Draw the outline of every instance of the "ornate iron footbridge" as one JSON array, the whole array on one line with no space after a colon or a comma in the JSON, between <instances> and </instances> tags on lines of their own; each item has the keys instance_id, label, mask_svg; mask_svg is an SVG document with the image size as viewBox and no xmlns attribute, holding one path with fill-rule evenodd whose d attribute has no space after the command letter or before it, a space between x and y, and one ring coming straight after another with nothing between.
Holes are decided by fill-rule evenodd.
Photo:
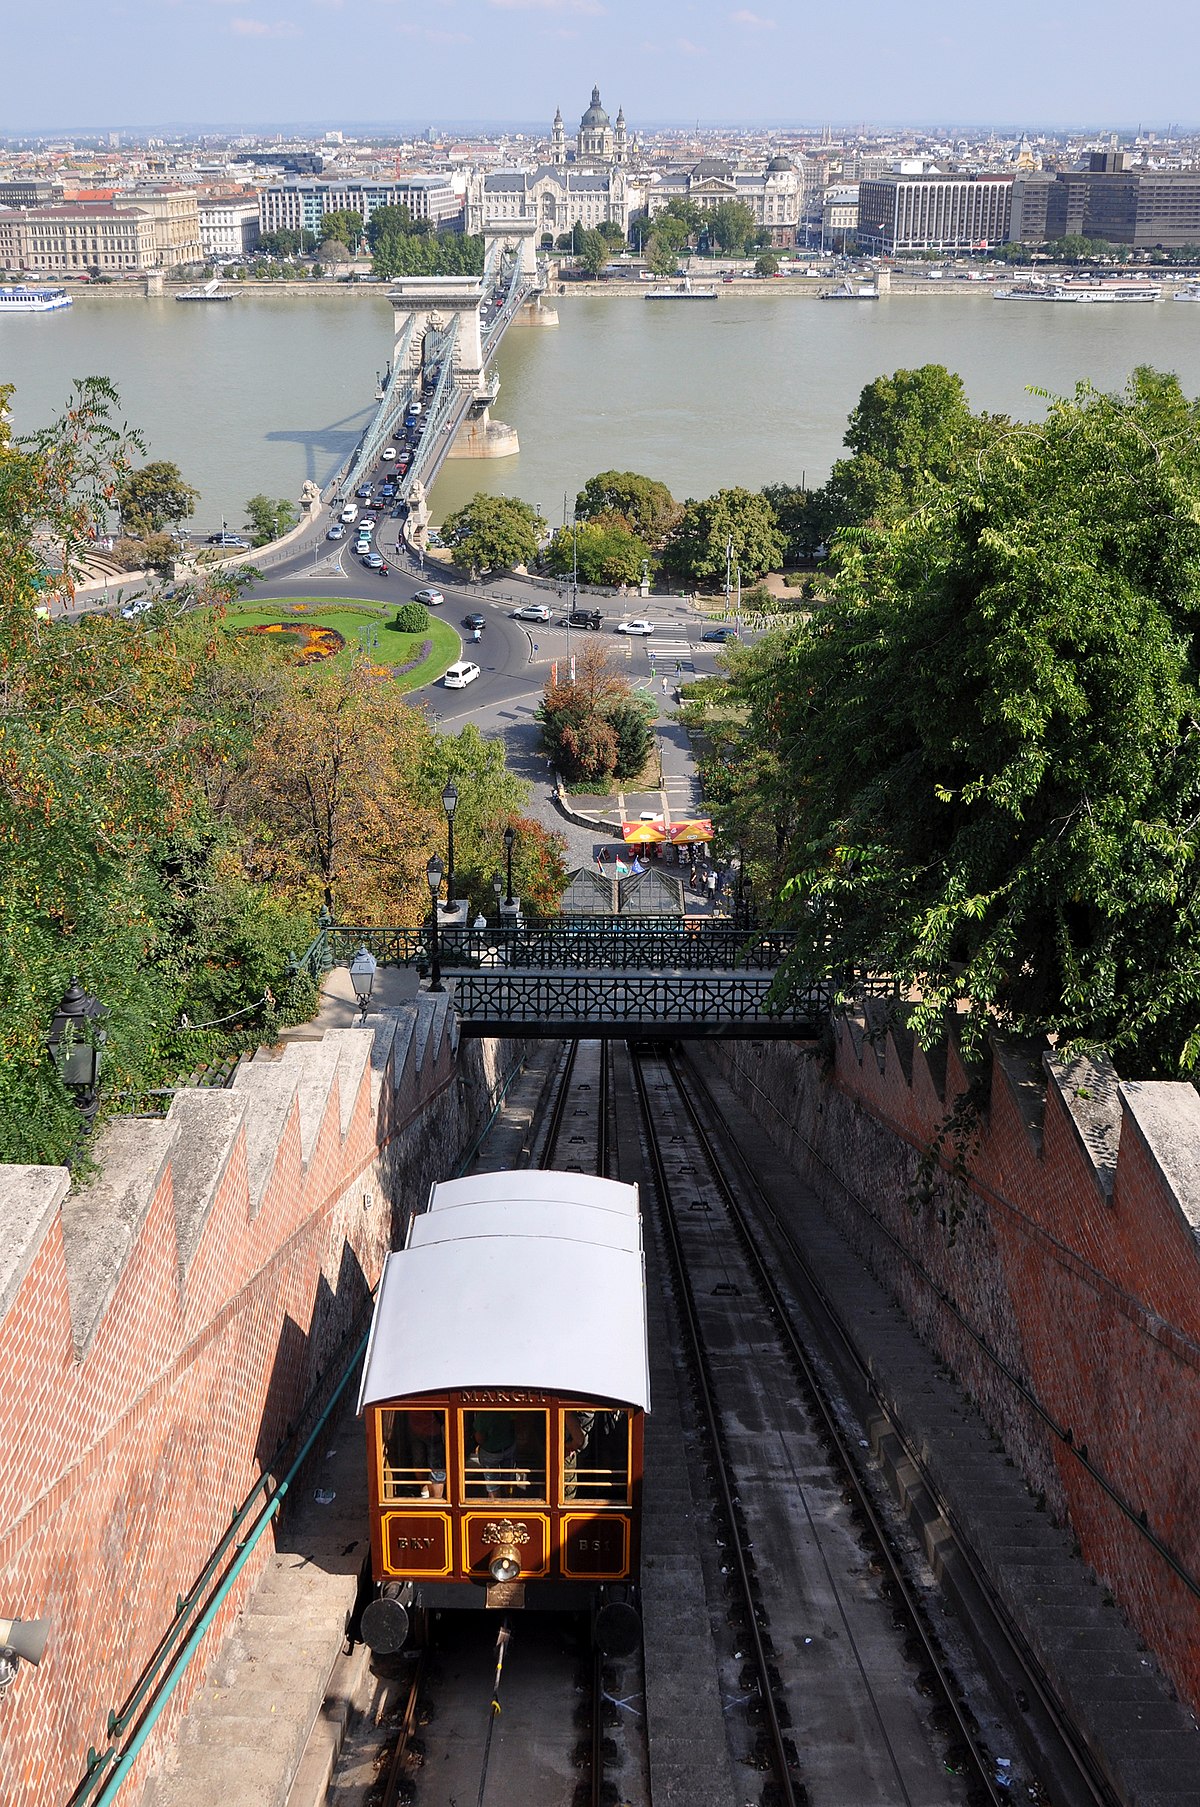
<instances>
[{"instance_id":1,"label":"ornate iron footbridge","mask_svg":"<svg viewBox=\"0 0 1200 1807\"><path fill-rule=\"evenodd\" d=\"M846 974L783 975L782 968L802 943L795 931L730 926L704 919L661 918L619 924L561 921L546 926L441 928L437 937L438 960L464 1034L624 1039L722 1037L808 1039L816 1035L841 996L892 995L890 980ZM432 969L434 952L432 928L327 924L295 966L317 978L335 966L346 965L365 946L379 964Z\"/></svg>"}]
</instances>

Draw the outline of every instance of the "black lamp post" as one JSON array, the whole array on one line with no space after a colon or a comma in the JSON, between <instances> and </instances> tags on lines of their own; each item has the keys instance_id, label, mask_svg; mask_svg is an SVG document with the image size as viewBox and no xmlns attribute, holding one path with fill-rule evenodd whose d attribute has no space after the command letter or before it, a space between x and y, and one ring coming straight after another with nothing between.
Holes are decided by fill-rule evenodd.
<instances>
[{"instance_id":1,"label":"black lamp post","mask_svg":"<svg viewBox=\"0 0 1200 1807\"><path fill-rule=\"evenodd\" d=\"M511 907L514 901L512 886L512 863L513 849L516 838L516 832L510 823L504 831L503 838L506 853L507 875L506 905Z\"/></svg>"},{"instance_id":2,"label":"black lamp post","mask_svg":"<svg viewBox=\"0 0 1200 1807\"><path fill-rule=\"evenodd\" d=\"M99 1079L106 1033L102 1026L108 1015L107 1009L93 996L83 990L74 975L57 1009L47 1036L47 1045L63 1083L73 1091L85 1134L91 1131L99 1103Z\"/></svg>"},{"instance_id":3,"label":"black lamp post","mask_svg":"<svg viewBox=\"0 0 1200 1807\"><path fill-rule=\"evenodd\" d=\"M498 923L501 919L500 908L504 890L504 881L499 872L495 872L492 882L492 886L496 900L498 916Z\"/></svg>"},{"instance_id":4,"label":"black lamp post","mask_svg":"<svg viewBox=\"0 0 1200 1807\"><path fill-rule=\"evenodd\" d=\"M440 992L445 990L441 980L438 911L439 896L443 875L443 868L440 860L435 853L427 863L426 874L431 894L432 910L431 966L429 991Z\"/></svg>"},{"instance_id":5,"label":"black lamp post","mask_svg":"<svg viewBox=\"0 0 1200 1807\"><path fill-rule=\"evenodd\" d=\"M360 946L354 956L349 969L352 986L364 1023L367 1015L377 968L376 959L365 946Z\"/></svg>"},{"instance_id":6,"label":"black lamp post","mask_svg":"<svg viewBox=\"0 0 1200 1807\"><path fill-rule=\"evenodd\" d=\"M455 899L454 839L454 817L459 798L459 793L452 779L449 779L443 789L442 800L448 823L447 899L448 906L453 906Z\"/></svg>"}]
</instances>

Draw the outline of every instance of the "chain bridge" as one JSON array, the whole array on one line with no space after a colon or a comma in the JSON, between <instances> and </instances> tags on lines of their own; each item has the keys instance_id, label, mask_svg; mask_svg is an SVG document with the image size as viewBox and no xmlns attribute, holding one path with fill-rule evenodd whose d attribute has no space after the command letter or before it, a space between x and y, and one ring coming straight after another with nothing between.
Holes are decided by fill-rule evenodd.
<instances>
[{"instance_id":1,"label":"chain bridge","mask_svg":"<svg viewBox=\"0 0 1200 1807\"><path fill-rule=\"evenodd\" d=\"M705 919L662 918L618 926L556 922L549 926L441 927L436 938L437 963L465 1035L492 1037L519 1033L539 1037L614 1039L687 1039L701 1037L808 1039L816 1036L840 995L892 995L890 981L820 973L777 983L783 963L795 952L799 939L794 932L714 924ZM435 951L433 928L360 926L328 923L296 965L318 979L335 966L348 966L358 949L365 947L381 966L400 965L432 971Z\"/></svg>"},{"instance_id":2,"label":"chain bridge","mask_svg":"<svg viewBox=\"0 0 1200 1807\"><path fill-rule=\"evenodd\" d=\"M398 495L416 514L463 425L471 416L486 423L487 410L498 392L498 378L486 369L509 325L522 308L535 301L543 286L537 263L535 222L518 220L484 231L485 259L483 276L416 276L397 279L387 292L394 311L394 352L379 390L375 412L337 486L337 497L345 502L374 470L385 445L408 446L411 460L398 482Z\"/></svg>"}]
</instances>

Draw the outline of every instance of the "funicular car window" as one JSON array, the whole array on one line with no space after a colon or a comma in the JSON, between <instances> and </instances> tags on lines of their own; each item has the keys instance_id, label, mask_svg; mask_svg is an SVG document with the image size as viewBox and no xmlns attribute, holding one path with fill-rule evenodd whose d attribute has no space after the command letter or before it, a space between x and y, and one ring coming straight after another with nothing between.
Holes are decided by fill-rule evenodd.
<instances>
[{"instance_id":1,"label":"funicular car window","mask_svg":"<svg viewBox=\"0 0 1200 1807\"><path fill-rule=\"evenodd\" d=\"M446 1412L439 1408L421 1409L386 1409L380 1413L381 1439L381 1488L383 1502L446 1497Z\"/></svg>"},{"instance_id":2,"label":"funicular car window","mask_svg":"<svg viewBox=\"0 0 1200 1807\"><path fill-rule=\"evenodd\" d=\"M504 1409L466 1410L463 1414L464 1500L499 1498L546 1501L548 1415L544 1410Z\"/></svg>"},{"instance_id":3,"label":"funicular car window","mask_svg":"<svg viewBox=\"0 0 1200 1807\"><path fill-rule=\"evenodd\" d=\"M629 1502L631 1457L630 1416L627 1411L590 1409L581 1406L561 1413L563 1458L562 1497L564 1501L623 1506Z\"/></svg>"}]
</instances>

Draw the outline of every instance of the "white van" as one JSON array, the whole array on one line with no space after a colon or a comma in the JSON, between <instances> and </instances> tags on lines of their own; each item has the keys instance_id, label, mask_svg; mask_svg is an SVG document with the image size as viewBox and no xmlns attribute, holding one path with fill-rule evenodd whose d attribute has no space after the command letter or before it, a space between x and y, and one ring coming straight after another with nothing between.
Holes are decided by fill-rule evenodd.
<instances>
[{"instance_id":1,"label":"white van","mask_svg":"<svg viewBox=\"0 0 1200 1807\"><path fill-rule=\"evenodd\" d=\"M355 522L358 518L359 510L357 504L351 500L343 509L340 518L342 522L347 524Z\"/></svg>"}]
</instances>

